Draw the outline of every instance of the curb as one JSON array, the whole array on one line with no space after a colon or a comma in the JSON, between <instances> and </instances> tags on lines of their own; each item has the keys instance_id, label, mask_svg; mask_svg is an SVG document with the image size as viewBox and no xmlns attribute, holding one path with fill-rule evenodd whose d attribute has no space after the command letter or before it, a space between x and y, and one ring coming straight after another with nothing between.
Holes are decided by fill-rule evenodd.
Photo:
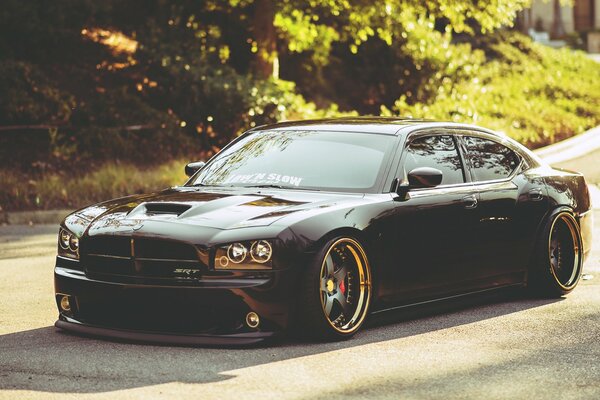
<instances>
[{"instance_id":1,"label":"curb","mask_svg":"<svg viewBox=\"0 0 600 400\"><path fill-rule=\"evenodd\" d=\"M556 164L575 159L583 156L596 150L600 149L600 125L581 134L557 143L535 150L534 153L536 154L549 164Z\"/></svg>"}]
</instances>

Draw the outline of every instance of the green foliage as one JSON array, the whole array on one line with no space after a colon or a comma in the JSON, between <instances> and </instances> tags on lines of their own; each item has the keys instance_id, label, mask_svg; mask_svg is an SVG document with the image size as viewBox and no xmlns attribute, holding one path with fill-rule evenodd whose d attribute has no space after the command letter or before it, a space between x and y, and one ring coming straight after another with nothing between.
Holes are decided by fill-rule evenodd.
<instances>
[{"instance_id":1,"label":"green foliage","mask_svg":"<svg viewBox=\"0 0 600 400\"><path fill-rule=\"evenodd\" d=\"M160 112L147 104L127 86L116 87L96 93L88 98L76 95L67 89L69 85L50 79L41 67L34 64L7 60L0 63L0 92L4 94L0 99L0 126L17 125L13 130L4 131L0 137L0 165L29 170L34 173L40 170L62 168L67 166L71 168L94 161L120 158L140 162L147 160L150 149L167 154L166 159L187 153L180 149L193 148L192 140L181 133L175 121L165 112Z\"/></svg>"},{"instance_id":2,"label":"green foliage","mask_svg":"<svg viewBox=\"0 0 600 400\"><path fill-rule=\"evenodd\" d=\"M380 0L376 1L356 0L300 1L286 0L279 3L274 25L279 29L280 38L287 42L289 51L301 52L310 49L314 52L315 61L325 64L333 42L340 41L346 43L355 55L359 50L359 46L372 38L378 38L390 46L397 41L420 41L426 30L431 33L443 26L442 30L447 32L486 33L504 26L511 26L518 11L530 3L530 0L459 1L449 0L422 1L418 0Z\"/></svg>"},{"instance_id":3,"label":"green foliage","mask_svg":"<svg viewBox=\"0 0 600 400\"><path fill-rule=\"evenodd\" d=\"M181 159L172 161L149 168L143 168L127 163L107 163L83 176L72 176L69 171L44 173L34 178L23 173L19 173L13 170L0 169L0 185L5 189L0 192L0 204L4 210L27 209L44 209L67 208L74 209L104 200L131 194L152 192L185 182L184 166L187 161Z\"/></svg>"},{"instance_id":4,"label":"green foliage","mask_svg":"<svg viewBox=\"0 0 600 400\"><path fill-rule=\"evenodd\" d=\"M471 75L485 59L482 51L473 51L468 43L454 45L450 31L441 32L432 28L433 20L428 17L423 16L414 18L412 23L391 46L380 39L371 39L360 45L357 55L340 45L332 53L332 57L329 65L316 69L319 80L305 73L310 67L305 62L303 70L292 70L290 78L297 81L301 92L312 100L311 93L326 93L330 101L339 105L344 109L358 109L361 113L378 114L382 105L391 106L398 97L403 96L409 104L426 101L437 93L439 89L454 81L463 79ZM346 88L348 82L352 82L351 88ZM347 89L339 90L342 86Z\"/></svg>"},{"instance_id":5,"label":"green foliage","mask_svg":"<svg viewBox=\"0 0 600 400\"><path fill-rule=\"evenodd\" d=\"M422 102L412 103L404 96L399 98L393 106L393 111L401 115L473 123L502 131L531 147L539 147L574 135L600 124L600 83L599 79L600 66L583 54L567 49L556 50L534 43L527 37L514 33L504 33L493 37L486 37L477 44L487 53L488 61L472 66L469 76L456 81L452 80L440 87L437 94ZM384 108L384 115L391 112Z\"/></svg>"},{"instance_id":6,"label":"green foliage","mask_svg":"<svg viewBox=\"0 0 600 400\"><path fill-rule=\"evenodd\" d=\"M0 62L0 117L0 121L4 124L16 124L63 123L69 120L75 101L74 97L57 86L55 82L48 78L40 67L31 63L8 60Z\"/></svg>"}]
</instances>

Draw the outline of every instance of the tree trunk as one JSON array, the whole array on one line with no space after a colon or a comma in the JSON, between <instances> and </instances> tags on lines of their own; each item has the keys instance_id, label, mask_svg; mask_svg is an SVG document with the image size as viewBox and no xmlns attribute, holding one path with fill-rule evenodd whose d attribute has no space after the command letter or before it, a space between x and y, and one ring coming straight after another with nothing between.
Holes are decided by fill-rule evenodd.
<instances>
[{"instance_id":1,"label":"tree trunk","mask_svg":"<svg viewBox=\"0 0 600 400\"><path fill-rule=\"evenodd\" d=\"M517 27L522 33L527 34L529 33L529 29L533 27L532 20L532 13L531 8L527 8L518 12L516 22Z\"/></svg>"},{"instance_id":2,"label":"tree trunk","mask_svg":"<svg viewBox=\"0 0 600 400\"><path fill-rule=\"evenodd\" d=\"M254 19L253 30L254 38L257 44L257 48L256 57L253 64L254 73L257 78L264 79L274 76L274 72L279 72L274 69L277 59L276 36L275 28L273 24L275 15L274 5L273 0L255 0L254 7Z\"/></svg>"},{"instance_id":3,"label":"tree trunk","mask_svg":"<svg viewBox=\"0 0 600 400\"><path fill-rule=\"evenodd\" d=\"M551 34L552 39L558 39L563 38L566 34L562 19L562 12L561 7L560 0L554 0L554 4L553 21L552 25Z\"/></svg>"}]
</instances>

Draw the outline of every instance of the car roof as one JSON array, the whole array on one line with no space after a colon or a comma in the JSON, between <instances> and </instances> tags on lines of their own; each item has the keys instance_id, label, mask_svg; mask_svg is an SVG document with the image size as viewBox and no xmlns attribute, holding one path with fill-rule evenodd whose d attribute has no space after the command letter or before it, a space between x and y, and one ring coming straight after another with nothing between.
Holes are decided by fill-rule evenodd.
<instances>
[{"instance_id":1,"label":"car roof","mask_svg":"<svg viewBox=\"0 0 600 400\"><path fill-rule=\"evenodd\" d=\"M493 131L473 125L422 119L390 117L344 117L336 118L307 120L289 121L260 126L252 129L250 131L267 130L315 130L330 131L353 132L376 133L398 135L411 132L417 129L438 128L460 128L480 131L500 137L504 136Z\"/></svg>"}]
</instances>

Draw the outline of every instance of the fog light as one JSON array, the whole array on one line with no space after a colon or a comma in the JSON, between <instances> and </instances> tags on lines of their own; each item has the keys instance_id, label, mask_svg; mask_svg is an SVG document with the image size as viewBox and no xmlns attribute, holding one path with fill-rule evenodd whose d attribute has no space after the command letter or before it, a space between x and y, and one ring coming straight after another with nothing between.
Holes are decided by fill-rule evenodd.
<instances>
[{"instance_id":1,"label":"fog light","mask_svg":"<svg viewBox=\"0 0 600 400\"><path fill-rule=\"evenodd\" d=\"M61 310L65 312L69 312L71 311L71 307L70 303L69 296L65 295L61 298L60 302L60 306Z\"/></svg>"},{"instance_id":2,"label":"fog light","mask_svg":"<svg viewBox=\"0 0 600 400\"><path fill-rule=\"evenodd\" d=\"M247 314L246 319L246 323L250 328L254 328L258 327L260 323L260 319L257 313L253 312L251 312Z\"/></svg>"}]
</instances>

